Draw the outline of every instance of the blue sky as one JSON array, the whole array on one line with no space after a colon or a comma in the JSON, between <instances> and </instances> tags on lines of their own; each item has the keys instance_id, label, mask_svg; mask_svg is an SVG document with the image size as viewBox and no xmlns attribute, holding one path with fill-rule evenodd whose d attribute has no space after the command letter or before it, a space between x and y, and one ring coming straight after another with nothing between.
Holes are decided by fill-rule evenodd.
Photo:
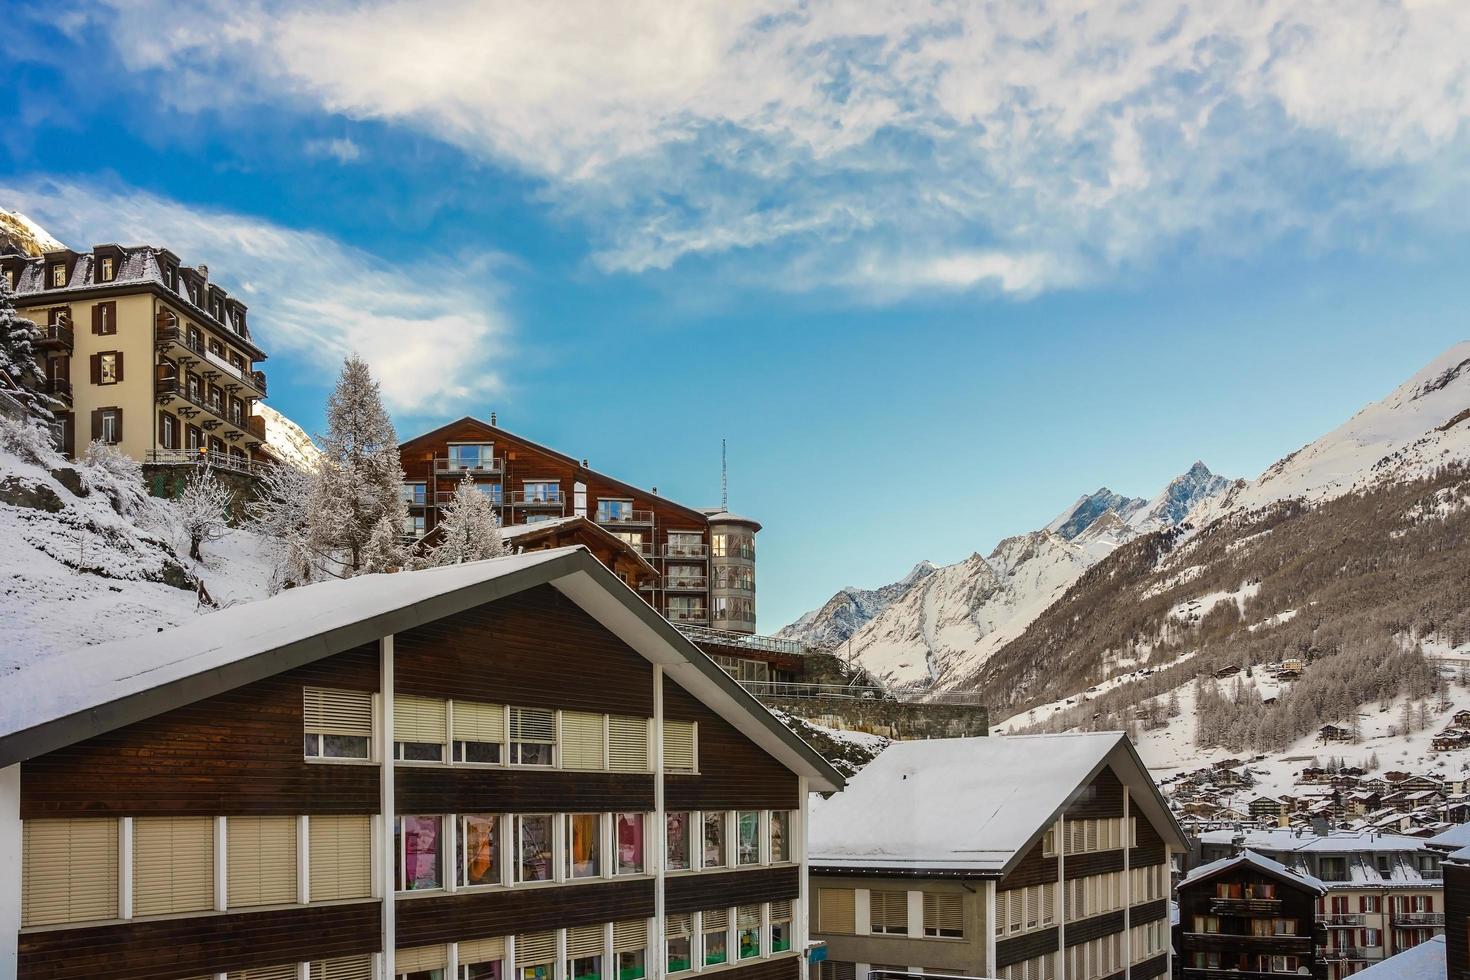
<instances>
[{"instance_id":1,"label":"blue sky","mask_svg":"<svg viewBox=\"0 0 1470 980\"><path fill-rule=\"evenodd\" d=\"M21 210L78 247L111 240L165 244L245 298L269 358L272 403L314 432L340 356L356 349L374 365L402 435L463 414L498 412L502 424L683 501L717 501L720 437L730 439L731 507L761 518L760 628L771 631L846 584L881 585L924 558L947 563L1039 524L1098 485L1147 497L1198 458L1228 476L1248 476L1340 422L1466 334L1470 292L1470 8L1455 2L1140 4L1084 13L1080 4L474 3L462 0L289 4L260 0L14 6L0 44L0 205Z\"/></svg>"}]
</instances>

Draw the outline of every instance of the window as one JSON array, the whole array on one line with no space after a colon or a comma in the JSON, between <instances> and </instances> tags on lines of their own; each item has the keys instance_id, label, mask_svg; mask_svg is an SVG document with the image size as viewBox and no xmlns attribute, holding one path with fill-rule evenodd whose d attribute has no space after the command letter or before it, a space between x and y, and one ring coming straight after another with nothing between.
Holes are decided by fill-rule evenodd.
<instances>
[{"instance_id":1,"label":"window","mask_svg":"<svg viewBox=\"0 0 1470 980\"><path fill-rule=\"evenodd\" d=\"M924 892L923 897L923 927L925 936L945 938L964 938L963 903L961 893L934 893ZM1028 894L1028 908L1033 905L1033 897ZM1036 895L1035 902L1039 903L1040 896ZM1026 889L1030 893L1033 889Z\"/></svg>"},{"instance_id":2,"label":"window","mask_svg":"<svg viewBox=\"0 0 1470 980\"><path fill-rule=\"evenodd\" d=\"M791 861L790 840L790 811L778 810L770 813L769 839L770 843L770 859L774 864Z\"/></svg>"},{"instance_id":3,"label":"window","mask_svg":"<svg viewBox=\"0 0 1470 980\"><path fill-rule=\"evenodd\" d=\"M530 503L554 503L561 501L560 484L554 481L523 481L523 501Z\"/></svg>"},{"instance_id":4,"label":"window","mask_svg":"<svg viewBox=\"0 0 1470 980\"><path fill-rule=\"evenodd\" d=\"M906 891L883 890L871 890L870 895L870 927L873 934L906 935L908 930L908 897Z\"/></svg>"},{"instance_id":5,"label":"window","mask_svg":"<svg viewBox=\"0 0 1470 980\"><path fill-rule=\"evenodd\" d=\"M160 412L160 442L163 448L173 450L179 449L179 429L178 420L172 415L165 412Z\"/></svg>"},{"instance_id":6,"label":"window","mask_svg":"<svg viewBox=\"0 0 1470 980\"><path fill-rule=\"evenodd\" d=\"M739 959L758 957L762 954L761 931L761 908L758 904L738 907L736 917Z\"/></svg>"},{"instance_id":7,"label":"window","mask_svg":"<svg viewBox=\"0 0 1470 980\"><path fill-rule=\"evenodd\" d=\"M136 818L133 823L133 911L136 916L168 915L215 909L215 821L209 817Z\"/></svg>"},{"instance_id":8,"label":"window","mask_svg":"<svg viewBox=\"0 0 1470 980\"><path fill-rule=\"evenodd\" d=\"M790 900L783 900L770 902L771 948L771 954L789 951L791 947L793 932L792 925L792 904Z\"/></svg>"},{"instance_id":9,"label":"window","mask_svg":"<svg viewBox=\"0 0 1470 980\"><path fill-rule=\"evenodd\" d=\"M515 817L516 852L516 883L551 881L554 876L553 819L549 814L521 815Z\"/></svg>"},{"instance_id":10,"label":"window","mask_svg":"<svg viewBox=\"0 0 1470 980\"><path fill-rule=\"evenodd\" d=\"M818 888L817 893L817 932L822 933L852 935L855 931L855 894L853 889Z\"/></svg>"},{"instance_id":11,"label":"window","mask_svg":"<svg viewBox=\"0 0 1470 980\"><path fill-rule=\"evenodd\" d=\"M602 980L602 959L604 940L604 927L600 924L567 928L566 934L567 976L568 980Z\"/></svg>"},{"instance_id":12,"label":"window","mask_svg":"<svg viewBox=\"0 0 1470 980\"><path fill-rule=\"evenodd\" d=\"M459 844L461 855L457 873L457 883L462 886L497 885L501 883L499 817L495 815L465 815L460 818Z\"/></svg>"},{"instance_id":13,"label":"window","mask_svg":"<svg viewBox=\"0 0 1470 980\"><path fill-rule=\"evenodd\" d=\"M497 764L503 761L502 751L505 738L505 711L503 706L461 701L453 701L452 706L453 744L453 761L459 763Z\"/></svg>"},{"instance_id":14,"label":"window","mask_svg":"<svg viewBox=\"0 0 1470 980\"><path fill-rule=\"evenodd\" d=\"M403 534L410 538L416 539L423 536L426 531L426 519L424 514L410 514L403 517Z\"/></svg>"},{"instance_id":15,"label":"window","mask_svg":"<svg viewBox=\"0 0 1470 980\"><path fill-rule=\"evenodd\" d=\"M610 715L608 719L608 761L610 770L620 772L648 772L648 719L631 716Z\"/></svg>"},{"instance_id":16,"label":"window","mask_svg":"<svg viewBox=\"0 0 1470 980\"><path fill-rule=\"evenodd\" d=\"M1220 931L1220 920L1218 916L1201 916L1197 915L1193 917L1194 927L1192 932L1203 934L1218 934Z\"/></svg>"},{"instance_id":17,"label":"window","mask_svg":"<svg viewBox=\"0 0 1470 980\"><path fill-rule=\"evenodd\" d=\"M303 688L305 741L304 751L307 758L353 759L366 760L370 758L373 717L372 694L368 692L312 688Z\"/></svg>"},{"instance_id":18,"label":"window","mask_svg":"<svg viewBox=\"0 0 1470 980\"><path fill-rule=\"evenodd\" d=\"M703 623L708 619L707 609L702 598L691 596L675 596L668 599L667 618L676 623L680 622Z\"/></svg>"},{"instance_id":19,"label":"window","mask_svg":"<svg viewBox=\"0 0 1470 980\"><path fill-rule=\"evenodd\" d=\"M646 974L647 920L630 920L613 923L613 948L616 960L617 974L616 980L641 980Z\"/></svg>"},{"instance_id":20,"label":"window","mask_svg":"<svg viewBox=\"0 0 1470 980\"><path fill-rule=\"evenodd\" d=\"M760 811L740 811L737 815L737 865L752 865L760 863Z\"/></svg>"},{"instance_id":21,"label":"window","mask_svg":"<svg viewBox=\"0 0 1470 980\"><path fill-rule=\"evenodd\" d=\"M596 520L599 523L612 523L627 522L633 520L633 501L629 499L604 499L598 501Z\"/></svg>"},{"instance_id":22,"label":"window","mask_svg":"<svg viewBox=\"0 0 1470 980\"><path fill-rule=\"evenodd\" d=\"M601 814L574 813L567 816L568 830L567 838L568 874L570 878L593 878L601 876Z\"/></svg>"},{"instance_id":23,"label":"window","mask_svg":"<svg viewBox=\"0 0 1470 980\"><path fill-rule=\"evenodd\" d=\"M110 282L114 280L116 272L115 265L115 259L110 256L105 256L100 261L100 280L104 282Z\"/></svg>"},{"instance_id":24,"label":"window","mask_svg":"<svg viewBox=\"0 0 1470 980\"><path fill-rule=\"evenodd\" d=\"M668 536L668 545L667 552L670 557L699 557L705 555L705 550L701 534L696 532L670 532Z\"/></svg>"},{"instance_id":25,"label":"window","mask_svg":"<svg viewBox=\"0 0 1470 980\"><path fill-rule=\"evenodd\" d=\"M308 821L310 857L309 868L310 873L309 888L311 902L368 897L372 892L371 869L371 818L365 815L311 816Z\"/></svg>"},{"instance_id":26,"label":"window","mask_svg":"<svg viewBox=\"0 0 1470 980\"><path fill-rule=\"evenodd\" d=\"M228 908L296 903L298 899L297 850L297 819L289 816L231 817L226 821L228 898Z\"/></svg>"},{"instance_id":27,"label":"window","mask_svg":"<svg viewBox=\"0 0 1470 980\"><path fill-rule=\"evenodd\" d=\"M503 937L458 942L458 958L460 965L460 980L503 980L503 962L505 955L505 943Z\"/></svg>"},{"instance_id":28,"label":"window","mask_svg":"<svg viewBox=\"0 0 1470 980\"><path fill-rule=\"evenodd\" d=\"M702 953L704 966L723 964L729 961L728 943L729 917L728 909L717 909L701 912Z\"/></svg>"},{"instance_id":29,"label":"window","mask_svg":"<svg viewBox=\"0 0 1470 980\"><path fill-rule=\"evenodd\" d=\"M595 713L564 711L561 717L562 769L595 771L606 769L606 723L604 715Z\"/></svg>"},{"instance_id":30,"label":"window","mask_svg":"<svg viewBox=\"0 0 1470 980\"><path fill-rule=\"evenodd\" d=\"M51 266L51 283L52 287L64 287L67 283L67 269L64 263L56 263Z\"/></svg>"},{"instance_id":31,"label":"window","mask_svg":"<svg viewBox=\"0 0 1470 980\"><path fill-rule=\"evenodd\" d=\"M482 483L478 482L473 484L474 489L486 497L497 507L503 504L502 486L498 483Z\"/></svg>"},{"instance_id":32,"label":"window","mask_svg":"<svg viewBox=\"0 0 1470 980\"><path fill-rule=\"evenodd\" d=\"M645 818L643 813L617 813L615 817L615 841L617 852L616 873L620 875L629 874L642 874L644 870L644 832Z\"/></svg>"},{"instance_id":33,"label":"window","mask_svg":"<svg viewBox=\"0 0 1470 980\"><path fill-rule=\"evenodd\" d=\"M493 468L493 443L478 443L476 444L452 444L448 446L449 469L457 470L477 470Z\"/></svg>"},{"instance_id":34,"label":"window","mask_svg":"<svg viewBox=\"0 0 1470 980\"><path fill-rule=\"evenodd\" d=\"M401 761L443 762L446 737L446 701L406 695L395 695L393 716L394 742L394 758Z\"/></svg>"},{"instance_id":35,"label":"window","mask_svg":"<svg viewBox=\"0 0 1470 980\"><path fill-rule=\"evenodd\" d=\"M122 409L114 407L94 410L93 415L93 438L102 442L115 445L122 441Z\"/></svg>"},{"instance_id":36,"label":"window","mask_svg":"<svg viewBox=\"0 0 1470 980\"><path fill-rule=\"evenodd\" d=\"M552 980L556 960L557 938L555 931L517 935L515 942L515 955L521 980Z\"/></svg>"},{"instance_id":37,"label":"window","mask_svg":"<svg viewBox=\"0 0 1470 980\"><path fill-rule=\"evenodd\" d=\"M665 772L674 773L692 773L696 771L696 723L684 721L674 721L665 719L663 727L663 758Z\"/></svg>"},{"instance_id":38,"label":"window","mask_svg":"<svg viewBox=\"0 0 1470 980\"><path fill-rule=\"evenodd\" d=\"M444 971L447 967L447 949L444 945L398 950L395 955L395 968L397 976L406 980L443 980Z\"/></svg>"},{"instance_id":39,"label":"window","mask_svg":"<svg viewBox=\"0 0 1470 980\"><path fill-rule=\"evenodd\" d=\"M102 385L108 385L115 384L121 381L122 353L115 352L105 352L94 355L97 360L97 377L95 383Z\"/></svg>"},{"instance_id":40,"label":"window","mask_svg":"<svg viewBox=\"0 0 1470 980\"><path fill-rule=\"evenodd\" d=\"M701 867L705 869L723 867L726 863L725 841L726 837L726 813L721 811L703 813L702 825L703 831L702 838Z\"/></svg>"},{"instance_id":41,"label":"window","mask_svg":"<svg viewBox=\"0 0 1470 980\"><path fill-rule=\"evenodd\" d=\"M691 853L690 812L666 812L666 869L671 871L688 870L691 866Z\"/></svg>"},{"instance_id":42,"label":"window","mask_svg":"<svg viewBox=\"0 0 1470 980\"><path fill-rule=\"evenodd\" d=\"M25 927L111 919L118 916L118 894L119 822L114 819L28 819L23 822L21 910L21 925Z\"/></svg>"},{"instance_id":43,"label":"window","mask_svg":"<svg viewBox=\"0 0 1470 980\"><path fill-rule=\"evenodd\" d=\"M511 707L510 712L510 760L512 764L543 766L553 766L556 740L556 721L554 712L548 709Z\"/></svg>"},{"instance_id":44,"label":"window","mask_svg":"<svg viewBox=\"0 0 1470 980\"><path fill-rule=\"evenodd\" d=\"M691 914L666 915L665 927L667 966L667 973L675 973L688 970L692 967L691 936Z\"/></svg>"},{"instance_id":45,"label":"window","mask_svg":"<svg viewBox=\"0 0 1470 980\"><path fill-rule=\"evenodd\" d=\"M394 821L396 865L395 872L395 890L400 891L429 890L442 888L444 883L442 875L442 818L437 816L401 816Z\"/></svg>"}]
</instances>

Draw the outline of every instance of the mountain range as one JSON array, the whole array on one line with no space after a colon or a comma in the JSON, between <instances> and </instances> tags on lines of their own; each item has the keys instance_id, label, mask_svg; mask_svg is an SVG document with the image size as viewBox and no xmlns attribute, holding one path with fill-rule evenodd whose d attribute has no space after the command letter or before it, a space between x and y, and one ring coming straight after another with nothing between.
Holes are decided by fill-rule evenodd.
<instances>
[{"instance_id":1,"label":"mountain range","mask_svg":"<svg viewBox=\"0 0 1470 980\"><path fill-rule=\"evenodd\" d=\"M1265 517L1389 487L1405 487L1470 461L1470 342L1449 348L1384 399L1366 406L1340 427L1276 462L1255 480L1227 480L1197 462L1151 499L1123 496L1106 487L1082 496L1043 528L1001 541L987 556L976 555L940 568L924 562L901 581L873 590L845 589L779 634L840 651L890 686L979 689L999 705L1030 702L1033 695L1006 687L1024 676L1029 686L1041 686L1051 648L1036 637L1039 630L1067 631L1063 607L1072 618L1102 617L1102 607L1122 623L1128 606L1164 594L1188 597L1189 582L1210 570L1185 563L1189 540L1199 537L1243 555L1253 547L1239 528L1260 526ZM1103 679L1110 668L1102 659L1074 678L1083 687ZM1129 638L1093 631L1088 642L1108 648L1129 648ZM1318 516L1317 536L1337 533ZM1167 636L1168 615L1153 625ZM1070 693L1048 687L1051 697Z\"/></svg>"}]
</instances>

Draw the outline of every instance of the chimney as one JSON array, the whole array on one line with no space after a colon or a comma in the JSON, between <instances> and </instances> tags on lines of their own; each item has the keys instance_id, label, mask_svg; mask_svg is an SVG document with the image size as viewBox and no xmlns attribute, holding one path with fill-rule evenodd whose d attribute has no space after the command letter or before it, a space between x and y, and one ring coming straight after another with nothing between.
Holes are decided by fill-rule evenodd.
<instances>
[{"instance_id":1,"label":"chimney","mask_svg":"<svg viewBox=\"0 0 1470 980\"><path fill-rule=\"evenodd\" d=\"M201 262L197 267L197 272L199 276L204 283L208 283L209 270L207 265Z\"/></svg>"},{"instance_id":2,"label":"chimney","mask_svg":"<svg viewBox=\"0 0 1470 980\"><path fill-rule=\"evenodd\" d=\"M490 415L490 423L493 427L497 425L497 416L496 412L492 411Z\"/></svg>"},{"instance_id":3,"label":"chimney","mask_svg":"<svg viewBox=\"0 0 1470 980\"><path fill-rule=\"evenodd\" d=\"M581 464L583 469L590 469L589 461L587 458L583 458Z\"/></svg>"}]
</instances>

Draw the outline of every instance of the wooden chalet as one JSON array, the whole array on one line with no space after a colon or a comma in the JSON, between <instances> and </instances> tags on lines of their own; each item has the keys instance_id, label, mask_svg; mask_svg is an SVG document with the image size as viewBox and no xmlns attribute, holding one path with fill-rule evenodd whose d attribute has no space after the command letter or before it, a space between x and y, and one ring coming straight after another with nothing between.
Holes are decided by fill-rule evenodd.
<instances>
[{"instance_id":1,"label":"wooden chalet","mask_svg":"<svg viewBox=\"0 0 1470 980\"><path fill-rule=\"evenodd\" d=\"M578 546L418 571L316 584L198 618L179 628L43 659L7 677L0 715L0 976L33 980L231 978L235 980L387 980L392 977L545 980L643 980L720 973L720 980L799 980L806 976L806 800L808 792L840 790L843 778L611 573L589 550Z\"/></svg>"}]
</instances>

